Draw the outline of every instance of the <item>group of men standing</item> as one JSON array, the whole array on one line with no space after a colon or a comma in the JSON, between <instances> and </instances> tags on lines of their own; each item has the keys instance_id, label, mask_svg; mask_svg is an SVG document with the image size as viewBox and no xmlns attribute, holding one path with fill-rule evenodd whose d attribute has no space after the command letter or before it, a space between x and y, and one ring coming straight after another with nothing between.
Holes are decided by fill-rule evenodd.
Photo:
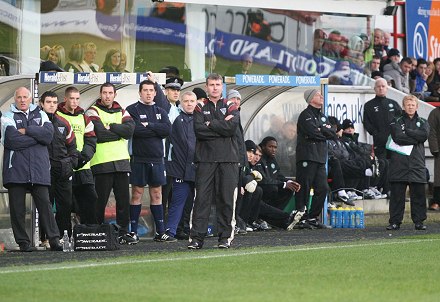
<instances>
[{"instance_id":1,"label":"group of men standing","mask_svg":"<svg viewBox=\"0 0 440 302\"><path fill-rule=\"evenodd\" d=\"M116 89L112 83L101 84L99 98L86 112L79 106L80 92L74 87L67 87L63 102L59 104L56 93L48 91L40 97L40 106L31 103L31 93L22 86L15 91L15 102L2 117L1 137L5 148L3 163L3 185L9 190L11 222L16 241L21 251L28 252L34 250L25 229L25 194L30 190L40 215L42 230L47 236L51 250L62 250L59 240L65 229L71 234L71 213L73 209L83 224L103 223L106 204L113 189L116 201L116 221L119 226L119 244L136 244L139 240L137 232L144 186L149 185L150 207L156 226L155 241L175 241L176 229L186 200L195 189L196 193L192 210L188 249L202 249L207 232L211 203L217 206L218 248L229 248L234 237L235 205L239 191L240 166L246 153L240 119L239 103L222 98L223 80L219 74L210 74L206 80L207 98L200 99L196 106L196 94L189 92L183 95L182 104L174 114L173 106L155 102L159 87L152 76L139 84L139 101L124 109L115 101ZM424 188L426 173L423 144L428 136L429 124L417 115L418 100L412 95L403 99L403 114L398 103L386 98L386 81L378 79L375 86L376 98L365 104L364 123L367 130L373 137L376 156L391 160L390 176L391 192L389 230L398 230L403 218L405 187L410 185L412 206L412 218L417 230L425 230L426 209ZM327 156L327 141L336 135L322 111L323 97L317 89L309 89L303 94L308 106L299 116L296 172L296 182L288 181L284 184L296 192L296 209L292 212L289 229L298 223L316 228L328 228L318 220L327 192L325 163ZM169 209L170 223L165 226L161 187L167 183L165 145L162 141L171 134L170 111L176 123L172 133L178 133L167 147L170 157L181 158L177 165L170 165L171 177L179 203L174 201ZM390 139L398 146L412 146L406 154L389 146ZM172 90L181 88L171 84L167 87ZM53 203L56 209L55 218L52 213ZM130 199L129 183L133 186Z\"/></svg>"}]
</instances>

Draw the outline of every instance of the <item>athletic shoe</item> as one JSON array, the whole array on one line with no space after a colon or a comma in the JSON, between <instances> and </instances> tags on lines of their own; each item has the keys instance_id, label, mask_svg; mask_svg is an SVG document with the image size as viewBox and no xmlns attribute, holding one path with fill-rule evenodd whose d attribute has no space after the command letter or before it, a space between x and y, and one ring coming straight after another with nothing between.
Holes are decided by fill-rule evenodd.
<instances>
[{"instance_id":1,"label":"athletic shoe","mask_svg":"<svg viewBox=\"0 0 440 302\"><path fill-rule=\"evenodd\" d=\"M331 201L330 203L330 200L327 204L327 207L330 208L336 208L336 204L335 203Z\"/></svg>"},{"instance_id":2,"label":"athletic shoe","mask_svg":"<svg viewBox=\"0 0 440 302\"><path fill-rule=\"evenodd\" d=\"M370 189L366 189L364 190L363 191L365 200L366 199L376 199L376 196L374 192Z\"/></svg>"},{"instance_id":3,"label":"athletic shoe","mask_svg":"<svg viewBox=\"0 0 440 302\"><path fill-rule=\"evenodd\" d=\"M242 235L247 234L247 231L237 226L235 226L234 233L234 235Z\"/></svg>"},{"instance_id":4,"label":"athletic shoe","mask_svg":"<svg viewBox=\"0 0 440 302\"><path fill-rule=\"evenodd\" d=\"M254 228L247 224L246 225L246 231L249 232L253 232L254 230Z\"/></svg>"},{"instance_id":5,"label":"athletic shoe","mask_svg":"<svg viewBox=\"0 0 440 302\"><path fill-rule=\"evenodd\" d=\"M133 232L129 232L131 233L127 233L118 237L118 240L119 244L123 245L124 244L133 245L138 243L139 242L139 238L137 234Z\"/></svg>"},{"instance_id":6,"label":"athletic shoe","mask_svg":"<svg viewBox=\"0 0 440 302\"><path fill-rule=\"evenodd\" d=\"M307 220L303 220L301 221L297 224L295 228L302 229L308 229L312 230L315 228L310 224L309 224Z\"/></svg>"},{"instance_id":7,"label":"athletic shoe","mask_svg":"<svg viewBox=\"0 0 440 302\"><path fill-rule=\"evenodd\" d=\"M415 230L423 230L423 231L427 229L426 225L425 225L422 223L418 223L416 224L415 225Z\"/></svg>"},{"instance_id":8,"label":"athletic shoe","mask_svg":"<svg viewBox=\"0 0 440 302\"><path fill-rule=\"evenodd\" d=\"M328 225L322 224L318 219L314 218L313 219L309 219L308 218L307 223L313 227L317 228L318 229L331 229L332 227Z\"/></svg>"},{"instance_id":9,"label":"athletic shoe","mask_svg":"<svg viewBox=\"0 0 440 302\"><path fill-rule=\"evenodd\" d=\"M25 243L26 244L20 244L19 247L20 252L32 252L37 250L37 248Z\"/></svg>"},{"instance_id":10,"label":"athletic shoe","mask_svg":"<svg viewBox=\"0 0 440 302\"><path fill-rule=\"evenodd\" d=\"M398 230L400 229L400 225L398 224L391 224L387 226L386 229L387 230Z\"/></svg>"},{"instance_id":11,"label":"athletic shoe","mask_svg":"<svg viewBox=\"0 0 440 302\"><path fill-rule=\"evenodd\" d=\"M350 199L355 200L361 200L362 198L362 196L357 195L356 192L352 191L348 191L347 193Z\"/></svg>"},{"instance_id":12,"label":"athletic shoe","mask_svg":"<svg viewBox=\"0 0 440 302\"><path fill-rule=\"evenodd\" d=\"M188 245L187 248L190 249L201 249L203 247L203 243L196 240L192 240Z\"/></svg>"},{"instance_id":13,"label":"athletic shoe","mask_svg":"<svg viewBox=\"0 0 440 302\"><path fill-rule=\"evenodd\" d=\"M41 247L43 247L47 249L50 249L49 239L48 241L47 239L43 241L38 245ZM62 245L61 239L60 242Z\"/></svg>"},{"instance_id":14,"label":"athletic shoe","mask_svg":"<svg viewBox=\"0 0 440 302\"><path fill-rule=\"evenodd\" d=\"M382 199L387 197L387 194L383 194L375 187L370 187L370 189L375 195L375 199Z\"/></svg>"},{"instance_id":15,"label":"athletic shoe","mask_svg":"<svg viewBox=\"0 0 440 302\"><path fill-rule=\"evenodd\" d=\"M258 219L257 222L258 226L259 224L259 229L263 231L271 230L272 228L267 222L261 219Z\"/></svg>"},{"instance_id":16,"label":"athletic shoe","mask_svg":"<svg viewBox=\"0 0 440 302\"><path fill-rule=\"evenodd\" d=\"M230 244L228 243L228 239L224 238L220 240L219 239L218 248L222 249L226 249L230 248Z\"/></svg>"},{"instance_id":17,"label":"athletic shoe","mask_svg":"<svg viewBox=\"0 0 440 302\"><path fill-rule=\"evenodd\" d=\"M177 239L165 232L166 233L160 234L156 233L154 238L153 239L154 241L159 242L177 242Z\"/></svg>"},{"instance_id":18,"label":"athletic shoe","mask_svg":"<svg viewBox=\"0 0 440 302\"><path fill-rule=\"evenodd\" d=\"M295 226L300 220L305 213L305 208L303 211L297 210L292 211L289 217L288 223L287 230L292 230Z\"/></svg>"}]
</instances>

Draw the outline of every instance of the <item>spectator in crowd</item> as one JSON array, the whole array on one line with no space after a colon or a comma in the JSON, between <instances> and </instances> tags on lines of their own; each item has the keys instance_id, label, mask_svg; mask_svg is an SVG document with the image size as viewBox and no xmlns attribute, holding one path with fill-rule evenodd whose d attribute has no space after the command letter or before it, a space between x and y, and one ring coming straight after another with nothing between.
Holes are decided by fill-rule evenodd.
<instances>
[{"instance_id":1,"label":"spectator in crowd","mask_svg":"<svg viewBox=\"0 0 440 302\"><path fill-rule=\"evenodd\" d=\"M436 58L433 62L434 66L433 77L430 83L429 84L428 89L431 93L432 96L436 90L435 87L440 81L440 58Z\"/></svg>"},{"instance_id":2,"label":"spectator in crowd","mask_svg":"<svg viewBox=\"0 0 440 302\"><path fill-rule=\"evenodd\" d=\"M100 68L99 67L95 62L96 57L97 53L97 46L92 42L87 42L83 44L84 52L84 60L83 64L84 68L84 71L89 72L98 72Z\"/></svg>"},{"instance_id":3,"label":"spectator in crowd","mask_svg":"<svg viewBox=\"0 0 440 302\"><path fill-rule=\"evenodd\" d=\"M401 107L396 101L386 98L388 87L387 83L385 79L377 79L374 88L376 95L374 98L365 103L363 115L363 124L368 133L373 136L374 150L375 155L380 159L387 159L387 153L385 147L390 131L389 125L394 117L401 115Z\"/></svg>"},{"instance_id":4,"label":"spectator in crowd","mask_svg":"<svg viewBox=\"0 0 440 302\"><path fill-rule=\"evenodd\" d=\"M424 93L425 89L426 81L428 77L426 73L427 66L428 64L426 60L420 57L417 61L417 66L415 78L414 86L411 90L411 93L415 95L421 99L422 100L424 100L425 95Z\"/></svg>"},{"instance_id":5,"label":"spectator in crowd","mask_svg":"<svg viewBox=\"0 0 440 302\"><path fill-rule=\"evenodd\" d=\"M425 153L424 142L428 139L429 126L428 122L417 115L418 103L418 98L412 95L406 95L403 100L403 106L404 112L399 116L395 117L390 126L392 139L398 146L391 149L390 170L391 195L389 209L390 214L388 230L398 230L403 219L405 207L406 190L408 186L410 190L411 218L415 225L415 230L426 230L426 226L422 223L426 218L426 206L425 185L427 181L425 161ZM411 146L410 150L404 151L402 149L407 146Z\"/></svg>"},{"instance_id":6,"label":"spectator in crowd","mask_svg":"<svg viewBox=\"0 0 440 302\"><path fill-rule=\"evenodd\" d=\"M267 41L271 41L271 29L270 25L267 20L265 20L262 10L258 9L255 11L249 9L247 13L248 18L248 22L246 30L246 35Z\"/></svg>"},{"instance_id":7,"label":"spectator in crowd","mask_svg":"<svg viewBox=\"0 0 440 302\"><path fill-rule=\"evenodd\" d=\"M384 66L384 75L388 75L393 79L396 86L396 89L405 93L408 94L410 93L409 80L409 73L411 69L411 65L412 63L410 57L405 57L398 63L397 61L393 60L389 63ZM393 49L388 52L392 53Z\"/></svg>"},{"instance_id":8,"label":"spectator in crowd","mask_svg":"<svg viewBox=\"0 0 440 302\"><path fill-rule=\"evenodd\" d=\"M376 56L378 56L382 58L386 56L387 56L386 50L384 48L384 32L382 29L378 28L374 29L374 43L373 48Z\"/></svg>"},{"instance_id":9,"label":"spectator in crowd","mask_svg":"<svg viewBox=\"0 0 440 302\"><path fill-rule=\"evenodd\" d=\"M389 87L396 88L396 85L393 78L389 75L384 75L383 77L387 82L387 84Z\"/></svg>"},{"instance_id":10,"label":"spectator in crowd","mask_svg":"<svg viewBox=\"0 0 440 302\"><path fill-rule=\"evenodd\" d=\"M328 58L339 59L341 58L341 46L342 36L340 32L336 30L334 30L328 35L328 39L327 39L322 46L322 55L328 57Z\"/></svg>"},{"instance_id":11,"label":"spectator in crowd","mask_svg":"<svg viewBox=\"0 0 440 302\"><path fill-rule=\"evenodd\" d=\"M226 76L234 76L237 74L249 74L249 72L251 68L253 63L253 59L251 55L247 54L245 54L241 56L241 60L238 64L234 64L230 66L229 67L225 73Z\"/></svg>"},{"instance_id":12,"label":"spectator in crowd","mask_svg":"<svg viewBox=\"0 0 440 302\"><path fill-rule=\"evenodd\" d=\"M61 69L66 64L65 51L64 47L60 45L54 45L49 51L47 58L48 61L52 61L54 63Z\"/></svg>"},{"instance_id":13,"label":"spectator in crowd","mask_svg":"<svg viewBox=\"0 0 440 302\"><path fill-rule=\"evenodd\" d=\"M120 50L116 49L111 49L107 51L104 62L103 63L100 71L103 72L120 72L119 65L120 67L121 58L121 54Z\"/></svg>"},{"instance_id":14,"label":"spectator in crowd","mask_svg":"<svg viewBox=\"0 0 440 302\"><path fill-rule=\"evenodd\" d=\"M328 192L327 175L325 165L328 153L327 140L333 138L337 135L329 123L327 118L321 110L325 99L317 89L309 89L304 92L304 99L308 105L306 109L302 111L298 119L297 127L298 131L298 140L296 152L297 167L296 168L297 174L296 178L302 189L296 195L296 203L297 215L303 219L300 223L300 227L305 228L329 228L320 222L318 218L322 210L323 205ZM310 191L313 186L314 192L311 203L311 207L305 207L308 204Z\"/></svg>"},{"instance_id":15,"label":"spectator in crowd","mask_svg":"<svg viewBox=\"0 0 440 302\"><path fill-rule=\"evenodd\" d=\"M389 32L385 32L384 30L383 37L383 47L384 49L387 53L388 55L390 41L391 36Z\"/></svg>"},{"instance_id":16,"label":"spectator in crowd","mask_svg":"<svg viewBox=\"0 0 440 302\"><path fill-rule=\"evenodd\" d=\"M363 56L364 44L363 40L359 36L355 35L351 37L349 41L348 46L349 51L347 59L348 59L354 62L354 61L358 60L358 56L359 54Z\"/></svg>"},{"instance_id":17,"label":"spectator in crowd","mask_svg":"<svg viewBox=\"0 0 440 302\"><path fill-rule=\"evenodd\" d=\"M194 92L197 98L198 102L203 102L208 98L206 92L201 88L197 87L193 89L192 92Z\"/></svg>"},{"instance_id":18,"label":"spectator in crowd","mask_svg":"<svg viewBox=\"0 0 440 302\"><path fill-rule=\"evenodd\" d=\"M367 66L364 70L364 74L371 77L372 76L372 72L377 71L379 71L381 59L379 56L373 56L371 61L369 62L368 62Z\"/></svg>"},{"instance_id":19,"label":"spectator in crowd","mask_svg":"<svg viewBox=\"0 0 440 302\"><path fill-rule=\"evenodd\" d=\"M116 222L120 227L118 231L118 240L120 244L135 244L140 240L135 233L129 233L128 227L129 223L130 200L129 189L130 158L127 146L127 140L131 138L133 134L135 125L133 120L126 110L124 110L115 99L116 95L116 89L114 85L108 82L101 85L100 90L100 96L96 102L87 110L86 114L93 123L97 139L96 152L90 162L92 171L95 181L95 188L98 196L96 211L97 220L100 224L104 222L105 210L111 191L113 190L116 202Z\"/></svg>"},{"instance_id":20,"label":"spectator in crowd","mask_svg":"<svg viewBox=\"0 0 440 302\"><path fill-rule=\"evenodd\" d=\"M440 150L440 107L435 107L430 113L428 117L428 121L430 129L428 138L429 148L431 153L434 157L434 176L433 193L433 197L430 203L429 209L436 211L440 210L440 156L439 158Z\"/></svg>"},{"instance_id":21,"label":"spectator in crowd","mask_svg":"<svg viewBox=\"0 0 440 302\"><path fill-rule=\"evenodd\" d=\"M373 78L375 80L382 78L383 78L383 73L380 71L373 71L371 74L371 78Z\"/></svg>"},{"instance_id":22,"label":"spectator in crowd","mask_svg":"<svg viewBox=\"0 0 440 302\"><path fill-rule=\"evenodd\" d=\"M188 249L200 249L203 245L207 230L211 204L214 197L217 211L218 248L229 248L234 236L235 221L234 212L237 193L237 186L239 178L239 168L240 157L236 133L239 126L239 112L237 107L234 103L225 101L222 97L223 79L219 74L210 74L206 80L206 85L208 100L201 104L198 104L194 113L194 126L196 137L196 156L195 161L198 165L196 169L196 193L192 214L192 224Z\"/></svg>"},{"instance_id":23,"label":"spectator in crowd","mask_svg":"<svg viewBox=\"0 0 440 302\"><path fill-rule=\"evenodd\" d=\"M400 61L400 51L394 48L393 48L391 49L390 49L386 58L384 57L381 62L380 69L383 73L384 71L384 66L392 62L394 62L396 66Z\"/></svg>"},{"instance_id":24,"label":"spectator in crowd","mask_svg":"<svg viewBox=\"0 0 440 302\"><path fill-rule=\"evenodd\" d=\"M26 209L25 204L26 192L30 191L38 211L43 230L49 239L51 250L58 251L62 250L59 240L59 232L51 208L48 189L51 184L49 155L47 147L52 141L54 129L47 116L37 105L31 103L31 93L26 87L19 87L14 94L15 104L11 104L10 109L1 117L1 136L4 147L3 170L3 186L8 189L11 224L15 240L21 252L31 252L35 250L31 245L31 241L26 231L25 216Z\"/></svg>"},{"instance_id":25,"label":"spectator in crowd","mask_svg":"<svg viewBox=\"0 0 440 302\"><path fill-rule=\"evenodd\" d=\"M77 73L78 72L84 72L84 68L82 64L84 57L84 50L82 45L80 44L73 44L69 52L68 56L69 60L65 66L64 65L64 70L71 72Z\"/></svg>"},{"instance_id":26,"label":"spectator in crowd","mask_svg":"<svg viewBox=\"0 0 440 302\"><path fill-rule=\"evenodd\" d=\"M64 102L58 104L58 109L57 114L67 120L71 125L75 134L76 138L78 154L78 164L74 167L73 184L74 206L78 207L75 212L79 215L81 223L86 224L97 224L96 213L96 208L97 194L95 188L95 184L90 165L90 161L95 153L97 139L94 130L94 126L84 111L79 105L80 99L80 91L76 88L70 85L65 91Z\"/></svg>"},{"instance_id":27,"label":"spectator in crowd","mask_svg":"<svg viewBox=\"0 0 440 302\"><path fill-rule=\"evenodd\" d=\"M126 53L121 53L121 56L119 68L118 68L120 72L129 73L130 71L126 69L127 63L127 57Z\"/></svg>"},{"instance_id":28,"label":"spectator in crowd","mask_svg":"<svg viewBox=\"0 0 440 302\"><path fill-rule=\"evenodd\" d=\"M48 147L50 161L51 183L49 190L50 201L52 205L55 204L56 213L55 217L58 228L60 239L63 235L65 229L67 231L70 239L72 232L71 220L72 200L72 184L73 168L77 166L78 160L78 154L75 135L70 124L67 120L56 113L58 102L57 94L51 91L47 91L40 97L40 105L48 117L55 129L52 141Z\"/></svg>"},{"instance_id":29,"label":"spectator in crowd","mask_svg":"<svg viewBox=\"0 0 440 302\"><path fill-rule=\"evenodd\" d=\"M139 92L140 100L129 106L126 109L135 122L135 129L131 143L131 152L130 163L131 167L130 182L132 185L132 196L130 202L130 211L131 231L137 235L138 223L141 210L144 187L148 184L150 199L150 207L154 220L156 228L156 232L154 240L160 242L174 242L177 240L165 231L164 216L162 202L162 185L166 184L166 176L165 171L163 139L169 136L171 131L171 124L166 111L155 104L154 100L158 90L156 83L150 80L144 80L139 85Z\"/></svg>"},{"instance_id":30,"label":"spectator in crowd","mask_svg":"<svg viewBox=\"0 0 440 302\"><path fill-rule=\"evenodd\" d=\"M315 29L314 34L313 54L313 55L317 57L321 57L322 55L322 51L323 45L327 38L327 35L324 30L320 29Z\"/></svg>"}]
</instances>

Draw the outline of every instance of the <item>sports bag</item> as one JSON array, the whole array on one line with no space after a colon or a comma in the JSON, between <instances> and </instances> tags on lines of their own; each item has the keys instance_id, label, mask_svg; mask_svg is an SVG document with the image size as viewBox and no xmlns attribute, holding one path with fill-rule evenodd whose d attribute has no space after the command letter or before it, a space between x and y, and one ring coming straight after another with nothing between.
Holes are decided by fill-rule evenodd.
<instances>
[{"instance_id":1,"label":"sports bag","mask_svg":"<svg viewBox=\"0 0 440 302\"><path fill-rule=\"evenodd\" d=\"M104 223L102 224L78 224L73 227L74 247L74 251L106 251L115 250L119 249L119 245L117 240L119 227L113 224Z\"/></svg>"}]
</instances>

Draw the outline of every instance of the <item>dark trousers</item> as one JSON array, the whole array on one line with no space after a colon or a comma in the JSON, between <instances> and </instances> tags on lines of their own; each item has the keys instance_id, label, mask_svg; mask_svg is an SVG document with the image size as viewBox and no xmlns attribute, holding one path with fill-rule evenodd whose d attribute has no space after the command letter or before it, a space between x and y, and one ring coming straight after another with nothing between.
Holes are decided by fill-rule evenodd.
<instances>
[{"instance_id":1,"label":"dark trousers","mask_svg":"<svg viewBox=\"0 0 440 302\"><path fill-rule=\"evenodd\" d=\"M71 219L72 203L72 180L62 180L52 177L51 180L51 186L49 189L49 193L51 204L55 203L56 211L55 217L59 232L61 238L66 229L70 238L71 237L72 231Z\"/></svg>"},{"instance_id":2,"label":"dark trousers","mask_svg":"<svg viewBox=\"0 0 440 302\"><path fill-rule=\"evenodd\" d=\"M167 176L166 179L166 184L161 186L163 187L161 188L162 192L162 202L164 217L168 216L166 214L168 211L169 205L171 201L172 195L173 177L169 176Z\"/></svg>"},{"instance_id":3,"label":"dark trousers","mask_svg":"<svg viewBox=\"0 0 440 302\"><path fill-rule=\"evenodd\" d=\"M314 194L310 209L307 209L307 214L302 217L305 218L317 218L321 212L328 192L327 175L325 167L325 164L308 161L301 161L297 163L297 175L296 180L301 186L300 191L296 193L296 209L301 210L308 204L309 200L310 189L314 188Z\"/></svg>"},{"instance_id":4,"label":"dark trousers","mask_svg":"<svg viewBox=\"0 0 440 302\"><path fill-rule=\"evenodd\" d=\"M258 218L260 210L260 204L263 193L263 192L262 188L257 186L256 190L252 193L246 191L242 199L242 206L240 212L240 216L245 222L250 224L256 220Z\"/></svg>"},{"instance_id":5,"label":"dark trousers","mask_svg":"<svg viewBox=\"0 0 440 302\"><path fill-rule=\"evenodd\" d=\"M59 238L59 232L52 210L49 198L48 186L25 184L10 184L8 189L11 223L15 240L18 245L28 245L32 242L26 232L25 223L26 208L25 204L26 192L30 191L39 214L39 221L49 240L55 240Z\"/></svg>"},{"instance_id":6,"label":"dark trousers","mask_svg":"<svg viewBox=\"0 0 440 302\"><path fill-rule=\"evenodd\" d=\"M181 219L180 220L177 229L176 233L181 233L183 232L187 234L189 234L190 226L190 221L191 213L193 206L195 193L192 193L194 194L188 196L185 202Z\"/></svg>"},{"instance_id":7,"label":"dark trousers","mask_svg":"<svg viewBox=\"0 0 440 302\"><path fill-rule=\"evenodd\" d=\"M203 242L206 235L211 205L211 200L215 199L219 240L226 239L230 242L234 239L235 217L235 203L237 194L238 174L239 172L238 163L199 163L196 170L196 195L193 207L191 222L191 228L190 235L191 239Z\"/></svg>"},{"instance_id":8,"label":"dark trousers","mask_svg":"<svg viewBox=\"0 0 440 302\"><path fill-rule=\"evenodd\" d=\"M129 180L129 176L127 172L116 172L112 173L94 174L95 183L95 187L97 195L96 212L96 219L99 224L103 223L105 219L105 210L112 188L116 201L116 222L120 227L120 233L124 234L128 232L130 209Z\"/></svg>"},{"instance_id":9,"label":"dark trousers","mask_svg":"<svg viewBox=\"0 0 440 302\"><path fill-rule=\"evenodd\" d=\"M76 204L78 208L77 213L80 217L80 222L83 224L96 224L97 222L96 215L96 211L97 195L94 184L81 184L79 185L74 185L72 189Z\"/></svg>"},{"instance_id":10,"label":"dark trousers","mask_svg":"<svg viewBox=\"0 0 440 302\"><path fill-rule=\"evenodd\" d=\"M265 202L261 201L260 206L259 217L267 222L272 225L281 228L286 229L288 225L287 222L288 222L289 214L277 208L265 203Z\"/></svg>"},{"instance_id":11,"label":"dark trousers","mask_svg":"<svg viewBox=\"0 0 440 302\"><path fill-rule=\"evenodd\" d=\"M394 182L390 182L391 192L390 202L389 207L390 216L389 223L394 224L400 225L402 223L404 214L405 206L405 201L406 189L409 184L410 194L411 216L412 221L416 224L421 223L427 218L426 211L426 207L425 184L421 183Z\"/></svg>"},{"instance_id":12,"label":"dark trousers","mask_svg":"<svg viewBox=\"0 0 440 302\"><path fill-rule=\"evenodd\" d=\"M178 224L181 219L182 215L185 205L188 196L194 196L194 183L190 182L186 182L180 179L173 178L172 189L172 197L170 202L168 206L168 218L166 228L171 235L175 236L177 231Z\"/></svg>"}]
</instances>

